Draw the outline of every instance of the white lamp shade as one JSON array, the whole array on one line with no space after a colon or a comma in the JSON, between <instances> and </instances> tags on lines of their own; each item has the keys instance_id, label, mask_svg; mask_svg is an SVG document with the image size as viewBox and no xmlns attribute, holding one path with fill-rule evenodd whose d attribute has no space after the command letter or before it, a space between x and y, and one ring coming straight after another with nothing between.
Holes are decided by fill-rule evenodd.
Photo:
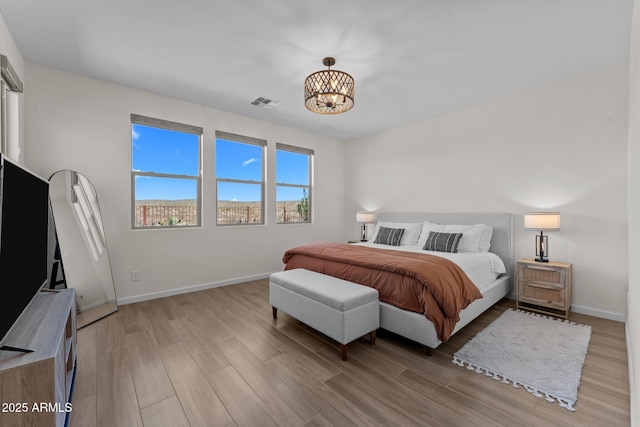
<instances>
[{"instance_id":1,"label":"white lamp shade","mask_svg":"<svg viewBox=\"0 0 640 427\"><path fill-rule=\"evenodd\" d=\"M559 212L533 212L524 214L524 227L526 230L539 231L556 231L560 230L560 216Z\"/></svg>"},{"instance_id":2,"label":"white lamp shade","mask_svg":"<svg viewBox=\"0 0 640 427\"><path fill-rule=\"evenodd\" d=\"M371 223L375 222L375 215L373 212L363 211L358 211L356 214L356 222L359 223Z\"/></svg>"}]
</instances>

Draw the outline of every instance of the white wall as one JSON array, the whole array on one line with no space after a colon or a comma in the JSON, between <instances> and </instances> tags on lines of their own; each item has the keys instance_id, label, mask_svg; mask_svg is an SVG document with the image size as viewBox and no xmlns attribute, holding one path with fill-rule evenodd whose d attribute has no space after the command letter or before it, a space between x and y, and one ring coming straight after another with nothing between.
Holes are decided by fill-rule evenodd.
<instances>
[{"instance_id":1,"label":"white wall","mask_svg":"<svg viewBox=\"0 0 640 427\"><path fill-rule=\"evenodd\" d=\"M26 91L26 141L29 148L29 167L47 177L60 168L76 170L90 179L96 188L102 212L118 301L129 302L144 298L146 294L165 295L180 291L184 288L221 284L260 276L283 269L282 256L287 247L309 240L342 240L343 184L343 143L280 126L161 96L27 63L28 87ZM166 230L131 230L131 113L204 127L203 169L204 215L202 228ZM267 173L267 226L215 227L215 197L214 146L216 129L268 140ZM275 225L275 204L275 142L315 149L314 224ZM140 270L140 282L130 282L131 270Z\"/></svg>"},{"instance_id":2,"label":"white wall","mask_svg":"<svg viewBox=\"0 0 640 427\"><path fill-rule=\"evenodd\" d=\"M637 308L640 304L640 266L637 262L640 258L640 114L640 44L640 1L634 0L631 41L630 46L630 62L629 119L628 159L629 165L629 184L628 193L629 207L628 211L629 223L629 259L633 261L629 263L629 279L628 302L629 311L626 325L631 395L631 426L640 426L640 404L636 398L640 381L640 313Z\"/></svg>"},{"instance_id":3,"label":"white wall","mask_svg":"<svg viewBox=\"0 0 640 427\"><path fill-rule=\"evenodd\" d=\"M515 257L534 257L534 233L523 230L522 212L554 209L561 213L561 231L549 233L550 259L573 263L573 310L624 321L626 313L627 278L627 167L626 146L628 77L626 65L621 65L485 103L447 115L349 142L345 148L346 180L345 227L351 235L357 236L357 226L354 222L355 211L361 209L388 211L487 212L511 212L517 215L515 225Z\"/></svg>"}]
</instances>

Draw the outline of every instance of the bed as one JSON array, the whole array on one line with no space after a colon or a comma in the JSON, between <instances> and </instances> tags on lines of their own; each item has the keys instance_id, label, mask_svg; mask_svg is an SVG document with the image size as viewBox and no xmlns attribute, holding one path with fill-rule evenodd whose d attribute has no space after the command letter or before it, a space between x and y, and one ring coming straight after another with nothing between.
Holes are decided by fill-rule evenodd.
<instances>
[{"instance_id":1,"label":"bed","mask_svg":"<svg viewBox=\"0 0 640 427\"><path fill-rule=\"evenodd\" d=\"M443 326L433 310L427 310L427 303L421 302L422 308L413 306L411 302L399 303L393 298L383 298L385 290L381 288L380 317L380 327L426 346L429 353L494 304L512 292L513 260L513 215L509 213L409 213L385 212L377 214L377 223L369 242L352 244L334 244L342 260L321 259L324 255L313 254L309 256L303 251L297 251L303 246L289 249L283 258L285 269L304 268L349 280L354 277L344 272L354 260L373 252L389 253L392 261L395 253L403 258L400 274L409 274L408 281L420 276L412 270L405 272L404 259L433 256L446 265L455 264L453 268L462 270L466 279L470 280L480 295L473 297L466 296L450 306L457 306L455 319L447 315ZM460 234L457 238L458 249L455 253L422 250L430 231L437 231L430 237L454 236ZM379 234L381 226L389 237L389 230L405 229L398 246L386 244L373 243L373 239ZM370 278L360 278L354 281L377 288L381 283L377 273L371 273ZM450 298L446 295L435 298L440 306L440 298ZM444 290L451 286L445 282ZM429 320L429 311L434 320Z\"/></svg>"}]
</instances>

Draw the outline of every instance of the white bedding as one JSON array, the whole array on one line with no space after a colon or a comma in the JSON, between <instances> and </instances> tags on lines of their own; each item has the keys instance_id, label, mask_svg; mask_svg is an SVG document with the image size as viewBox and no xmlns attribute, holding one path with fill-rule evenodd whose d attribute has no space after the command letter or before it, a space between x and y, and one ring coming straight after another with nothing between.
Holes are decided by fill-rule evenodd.
<instances>
[{"instance_id":1,"label":"white bedding","mask_svg":"<svg viewBox=\"0 0 640 427\"><path fill-rule=\"evenodd\" d=\"M391 228L406 228L404 224L423 223L420 235L426 228L423 224L459 224L455 226L443 226L442 232L459 232L456 228L462 228L465 224L474 225L480 224L491 228L491 237L482 234L477 250L469 252L450 253L428 252L433 254L451 259L458 263L481 291L483 298L476 300L460 312L460 319L453 332L454 334L512 291L513 257L513 215L506 213L433 213L381 212L376 215L379 222L387 222ZM386 303L380 303L380 327L433 349L437 348L441 343L433 323L420 313L404 310ZM389 246L363 243L367 246L423 252L425 237L419 235L418 242L408 245L401 240L401 246L393 248ZM412 240L415 233L409 233ZM459 244L458 251L462 250ZM488 253L489 248L492 252Z\"/></svg>"},{"instance_id":2,"label":"white bedding","mask_svg":"<svg viewBox=\"0 0 640 427\"><path fill-rule=\"evenodd\" d=\"M504 264L500 257L493 253L489 252L467 252L453 253L430 251L424 250L417 246L409 245L392 246L367 242L356 243L356 245L369 247L430 254L442 257L451 260L461 267L473 283L477 286L481 293L484 293L483 288L494 281L500 274L506 273L506 269Z\"/></svg>"}]
</instances>

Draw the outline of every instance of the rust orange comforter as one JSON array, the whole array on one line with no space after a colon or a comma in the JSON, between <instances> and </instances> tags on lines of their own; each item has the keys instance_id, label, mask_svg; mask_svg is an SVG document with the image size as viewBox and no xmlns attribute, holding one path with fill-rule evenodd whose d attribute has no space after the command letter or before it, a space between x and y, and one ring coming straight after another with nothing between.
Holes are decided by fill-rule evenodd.
<instances>
[{"instance_id":1,"label":"rust orange comforter","mask_svg":"<svg viewBox=\"0 0 640 427\"><path fill-rule=\"evenodd\" d=\"M286 251L283 257L286 269L303 268L375 288L379 293L380 301L408 310L424 314L434 324L440 340L444 342L448 340L459 319L459 312L477 299L482 298L482 294L459 266L451 261L434 255L327 242L313 242L294 247Z\"/></svg>"}]
</instances>

